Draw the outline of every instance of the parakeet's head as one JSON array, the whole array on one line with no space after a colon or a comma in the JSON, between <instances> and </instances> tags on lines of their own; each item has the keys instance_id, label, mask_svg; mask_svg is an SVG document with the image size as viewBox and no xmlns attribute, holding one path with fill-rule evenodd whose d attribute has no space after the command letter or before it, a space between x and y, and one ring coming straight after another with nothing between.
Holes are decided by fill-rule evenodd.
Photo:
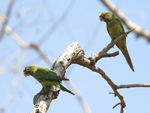
<instances>
[{"instance_id":1,"label":"parakeet's head","mask_svg":"<svg viewBox=\"0 0 150 113\"><path fill-rule=\"evenodd\" d=\"M29 65L25 67L23 71L24 73L24 75L25 77L31 75L33 76L34 72L37 68L37 66L35 65Z\"/></svg>"},{"instance_id":2,"label":"parakeet's head","mask_svg":"<svg viewBox=\"0 0 150 113\"><path fill-rule=\"evenodd\" d=\"M112 19L116 19L115 18L114 14L108 11L104 11L106 12L101 13L99 16L100 21L103 21L108 22L112 20Z\"/></svg>"}]
</instances>

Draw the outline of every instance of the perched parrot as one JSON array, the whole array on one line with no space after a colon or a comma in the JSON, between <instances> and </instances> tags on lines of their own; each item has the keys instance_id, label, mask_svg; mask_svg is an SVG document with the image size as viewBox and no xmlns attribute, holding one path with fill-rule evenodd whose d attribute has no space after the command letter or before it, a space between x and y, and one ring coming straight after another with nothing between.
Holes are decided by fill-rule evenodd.
<instances>
[{"instance_id":1,"label":"perched parrot","mask_svg":"<svg viewBox=\"0 0 150 113\"><path fill-rule=\"evenodd\" d=\"M46 86L53 86L53 85L60 89L60 90L65 91L72 94L73 95L75 94L73 93L66 88L62 85L59 83L63 80L69 80L69 79L58 77L56 73L53 71L47 68L43 68L35 65L29 65L25 67L23 71L24 73L24 75L25 77L30 75L36 79L37 81L41 83L45 91L47 91L46 88Z\"/></svg>"},{"instance_id":2,"label":"perched parrot","mask_svg":"<svg viewBox=\"0 0 150 113\"><path fill-rule=\"evenodd\" d=\"M112 41L116 38L121 34L125 32L122 24L120 20L114 16L114 14L108 11L104 11L106 12L101 13L99 16L100 21L102 21L106 22L107 30L112 40ZM123 39L118 42L117 42L116 46L120 49L124 56L128 64L132 70L133 72L134 70L134 68L130 57L126 46L126 37L123 38Z\"/></svg>"}]
</instances>

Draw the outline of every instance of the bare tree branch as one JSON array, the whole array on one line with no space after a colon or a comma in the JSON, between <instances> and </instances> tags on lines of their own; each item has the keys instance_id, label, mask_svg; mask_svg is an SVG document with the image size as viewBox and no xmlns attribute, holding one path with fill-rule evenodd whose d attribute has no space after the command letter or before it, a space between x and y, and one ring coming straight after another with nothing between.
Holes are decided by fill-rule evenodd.
<instances>
[{"instance_id":1,"label":"bare tree branch","mask_svg":"<svg viewBox=\"0 0 150 113\"><path fill-rule=\"evenodd\" d=\"M4 34L4 29L7 24L8 21L12 10L13 5L15 0L10 0L10 1L6 14L6 19L5 17L3 23L0 33L0 42Z\"/></svg>"},{"instance_id":2,"label":"bare tree branch","mask_svg":"<svg viewBox=\"0 0 150 113\"><path fill-rule=\"evenodd\" d=\"M126 105L124 100L123 97L124 96L121 96L117 90L116 86L112 81L105 73L105 72L98 67L94 66L97 62L98 60L104 56L106 56L108 50L112 47L120 40L129 34L132 30L125 33L126 34L121 34L119 37L114 40L103 49L98 53L95 53L90 56L92 57L87 58L84 56L80 57L80 59L75 60L74 63L81 65L88 68L89 69L102 75L102 76L107 82L113 90L115 95L116 96L120 99L121 103L120 106L121 104L121 113L123 113L123 107L124 109ZM117 105L119 105L118 103Z\"/></svg>"},{"instance_id":3,"label":"bare tree branch","mask_svg":"<svg viewBox=\"0 0 150 113\"><path fill-rule=\"evenodd\" d=\"M112 53L111 55L106 52L111 48L120 40L126 36L132 31L135 29L133 29L125 33L120 35L119 37L114 40L109 44L107 45L109 46L107 46L98 53L95 54L95 53L91 55L90 59L92 59L94 64L100 59L103 57L109 57L118 55L118 52Z\"/></svg>"},{"instance_id":4,"label":"bare tree branch","mask_svg":"<svg viewBox=\"0 0 150 113\"><path fill-rule=\"evenodd\" d=\"M119 51L117 51L113 53L107 53L102 56L104 57L114 57L118 55L119 55Z\"/></svg>"},{"instance_id":5,"label":"bare tree branch","mask_svg":"<svg viewBox=\"0 0 150 113\"><path fill-rule=\"evenodd\" d=\"M125 102L123 98L124 97L120 95L116 88L116 86L112 81L105 73L104 71L99 68L95 66L89 66L84 64L86 63L82 63L82 61L79 62L78 60L77 63L78 64L88 68L93 71L98 73L102 75L102 76L107 82L113 90L116 96L120 99L121 103L121 109L125 107L126 106ZM123 113L122 111L121 113Z\"/></svg>"},{"instance_id":6,"label":"bare tree branch","mask_svg":"<svg viewBox=\"0 0 150 113\"><path fill-rule=\"evenodd\" d=\"M119 105L121 105L121 111L119 112L123 113L123 109L126 106L125 102L123 98L118 91L118 89L124 88L141 87L150 87L150 84L135 84L121 85L117 85L107 76L105 72L98 67L95 66L98 60L99 60L104 57L114 57L118 55L119 53L118 51L113 53L107 53L110 48L111 48L120 40L125 36L131 32L132 31L130 31L123 34L121 35L102 50L98 53L95 53L90 56L92 57L87 58L84 56L84 52L82 48L76 43L70 44L70 45L64 53L59 56L55 62L52 67L52 70L56 72L59 76L63 77L65 74L66 69L73 63L75 63L83 66L88 68L89 69L102 75L102 76L107 82L113 90L114 92L113 94L119 98L120 102L116 104L113 108L114 108ZM9 0L11 1L5 18L1 16L0 15L0 19L2 22L2 28L0 32L0 40L1 40L5 32L9 34L13 40L19 44L21 48L26 49L30 49L32 48L37 51L42 58L49 64L52 65L52 60L42 51L38 45L31 43L31 44L26 42L19 37L12 29L12 28L7 25L7 24L12 7L14 0ZM39 93L34 97L33 101L35 105L33 109L32 113L47 113L47 111L53 99L57 98L59 92L58 90L57 95L55 95L56 87L50 87L51 91L46 95L47 94L44 95ZM135 27L135 31L133 32L137 33L137 36L143 36L147 38L150 42L150 33L146 30L143 29L138 25L132 22L131 20L124 18L125 16L120 12L122 11L118 11L116 7L115 8L111 2L110 1L111 5L112 9L111 9L122 21L129 29L132 29L132 27ZM72 8L74 0L72 0L69 5L67 9L65 10L63 14L52 26L41 39L39 43L41 46L45 40L46 41L49 36L50 35L58 28L61 23L66 19ZM3 113L7 107L12 99L14 88L15 88L17 83L17 79L16 78L21 66L19 58L18 60L17 67L19 67L19 69L16 68L15 75L12 81L12 85L8 97L1 110ZM71 83L67 82L67 84L75 93L77 98L83 107L86 113L91 113L91 111L88 105L87 104L76 89ZM105 2L110 2L107 0L102 0L103 4Z\"/></svg>"},{"instance_id":7,"label":"bare tree branch","mask_svg":"<svg viewBox=\"0 0 150 113\"><path fill-rule=\"evenodd\" d=\"M97 62L100 59L104 57L110 57L118 55L118 52L113 53L109 54L107 52L110 48L114 46L117 42L129 34L132 31L129 31L124 34L122 34L117 38L111 42L111 43L98 53L96 54L92 54L90 58L86 58L84 55L84 52L80 46L78 46L78 43L74 43L70 45L64 53L59 56L55 62L52 67L52 70L56 72L58 75L59 76L63 77L65 75L65 71L70 64L71 66L71 63L75 63L81 65L90 69L102 75L102 77L106 80L113 90L116 97L117 96L120 100L120 104L116 104L115 107L118 105L121 105L121 113L123 113L123 109L126 105L124 101L122 96L121 96L117 90L119 87L119 85L117 89L117 85L115 85L112 81L105 73L105 72L98 67L94 66ZM47 111L49 107L51 102L54 98L55 97L54 94L55 94L54 91L56 91L56 87L50 87L51 90L48 95L44 95L40 93L36 94L34 98L34 103L35 105L33 110L32 113L36 113L38 110L38 112L47 113ZM21 47L33 48L40 53L41 53L41 56L45 56L42 58L47 59L48 59L44 53L42 53L40 49L34 44L30 44L24 43L22 44L26 44L29 46L25 46L19 43L22 41L18 41L19 45L21 45ZM53 62L48 61L50 65ZM9 31L8 33L10 33ZM17 38L19 38L18 36ZM81 102L83 102L82 100Z\"/></svg>"},{"instance_id":8,"label":"bare tree branch","mask_svg":"<svg viewBox=\"0 0 150 113\"><path fill-rule=\"evenodd\" d=\"M66 51L62 52L64 53L60 55L55 62L52 67L52 70L56 72L58 76L63 77L65 75L65 71L70 64L75 60L81 56L83 54L84 54L82 49L80 49L82 48L78 46L77 47L78 43L72 43L74 44L70 44L68 48L67 47ZM51 92L50 90L48 95L41 95L41 93L38 93L34 98L34 103L35 105L33 110L32 113L37 113L37 111L41 112L42 113L47 113L48 107L49 109L50 104L53 99L53 95L54 93L52 92L56 90L56 87L51 87Z\"/></svg>"},{"instance_id":9,"label":"bare tree branch","mask_svg":"<svg viewBox=\"0 0 150 113\"><path fill-rule=\"evenodd\" d=\"M20 38L19 35L16 34L11 28L11 26L10 28L7 24L5 28L6 29L4 29L6 33L8 33L15 42L17 42L17 44L18 44L24 49L34 48L37 52L38 50L38 52L42 58L44 58L46 61L47 62L51 65L52 65L51 59L50 61L49 59L39 48L36 44L29 44ZM2 19L4 18L0 16L0 20L5 21Z\"/></svg>"},{"instance_id":10,"label":"bare tree branch","mask_svg":"<svg viewBox=\"0 0 150 113\"><path fill-rule=\"evenodd\" d=\"M72 45L71 43L64 53L59 56L55 62L52 67L52 70L56 72L58 76L64 77L63 76L65 75L65 71L70 64L71 66L71 63L75 63L81 65L90 69L102 75L102 76L108 83L111 87L115 93L116 96L120 99L121 103L121 109L125 107L126 106L122 96L119 93L116 88L116 86L111 80L105 73L104 71L103 71L99 68L93 65L91 65L93 61L97 61L97 59L100 59L99 55L102 58L103 55L98 54L96 57L90 57L89 59L84 56L84 52L82 48L79 45L78 47L78 43L73 43ZM53 99L53 91L57 90L56 89L55 87L51 87L51 90L48 95L44 95L41 93L36 94L33 100L35 101L33 102L35 105L33 110L32 113L36 113L37 111L39 112L46 113L49 107L51 102ZM125 36L129 33L132 31L130 31L123 34L116 39L112 42L106 47L102 50L104 52L100 52L106 56L106 52L115 44ZM95 65L96 62L94 62ZM95 58L96 60L94 60Z\"/></svg>"},{"instance_id":11,"label":"bare tree branch","mask_svg":"<svg viewBox=\"0 0 150 113\"><path fill-rule=\"evenodd\" d=\"M140 27L140 26L129 19L118 9L117 8L110 0L98 0L101 2L105 5L106 5L106 7L114 13L127 27L130 31L131 29L135 28L134 32L136 33L137 37L141 36L145 38L150 42L150 32L147 30Z\"/></svg>"},{"instance_id":12,"label":"bare tree branch","mask_svg":"<svg viewBox=\"0 0 150 113\"><path fill-rule=\"evenodd\" d=\"M116 85L116 88L119 89L124 88L128 88L141 87L150 87L150 84L129 84L127 85Z\"/></svg>"},{"instance_id":13,"label":"bare tree branch","mask_svg":"<svg viewBox=\"0 0 150 113\"><path fill-rule=\"evenodd\" d=\"M117 52L109 54L106 52L117 43L117 41L121 40L124 36L126 36L132 31L129 31L124 34L122 34L117 38L109 44L102 50L98 53L96 54L92 54L90 58L86 59L88 58L84 57L84 52L82 49L78 49L81 48L78 46L77 45L78 43L75 43L71 45L69 47L71 48L74 47L72 50L74 50L75 53L71 53L72 55L68 55L69 57L68 59L65 53L65 55L63 54L58 57L52 68L59 76L64 76L66 68L73 62L88 68L92 70L93 71L97 72L102 75L102 76L108 83L112 88L115 93L116 97L117 95L121 102L121 113L123 113L123 108L126 106L122 96L121 96L117 90L116 86L106 74L99 68L93 65L95 65L95 64L100 58L105 57L110 57L118 55L119 53ZM34 98L34 102L35 106L32 112L32 113L36 113L38 111L36 110L43 112L41 113L46 113L49 107L51 102L54 98L54 92L52 92L56 90L56 87L51 87L50 89L53 91L50 91L48 95L41 95L39 92ZM30 48L34 48L50 65L52 64L51 60L48 59L46 55L42 52L36 44L29 44L25 42L16 34L15 34L9 26L6 26L5 29L6 32L11 35L11 36L21 47L25 49ZM64 62L68 61L66 62L69 62L66 67L66 65ZM68 52L70 52L71 51L67 49L64 53L67 51ZM64 60L64 56L66 59L66 61L65 61ZM77 46L75 46L71 46L73 45L75 45ZM41 105L43 106L41 109ZM69 54L71 54L70 53L66 53ZM82 58L81 56L82 54ZM79 57L80 55L80 59ZM41 101L42 100L44 101Z\"/></svg>"},{"instance_id":14,"label":"bare tree branch","mask_svg":"<svg viewBox=\"0 0 150 113\"><path fill-rule=\"evenodd\" d=\"M28 48L29 46L29 44L27 43L18 36L20 35L18 35L12 30L10 26L6 25L4 29L6 33L8 33L15 42L17 42L17 44L18 44L23 48ZM0 15L0 19L3 23L4 22L4 18L1 16Z\"/></svg>"}]
</instances>

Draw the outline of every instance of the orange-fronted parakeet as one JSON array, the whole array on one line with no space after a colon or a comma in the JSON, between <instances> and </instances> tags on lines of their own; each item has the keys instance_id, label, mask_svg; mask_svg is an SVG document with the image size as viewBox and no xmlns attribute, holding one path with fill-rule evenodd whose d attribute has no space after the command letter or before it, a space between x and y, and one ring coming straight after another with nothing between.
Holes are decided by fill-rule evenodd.
<instances>
[{"instance_id":1,"label":"orange-fronted parakeet","mask_svg":"<svg viewBox=\"0 0 150 113\"><path fill-rule=\"evenodd\" d=\"M60 90L65 91L74 95L74 93L73 93L62 85L59 83L63 80L69 80L69 79L58 77L56 73L53 71L47 68L43 68L35 65L29 65L25 67L23 71L24 73L24 75L25 77L30 75L36 79L37 81L41 83L45 91L47 91L46 86L53 86L53 85L60 89Z\"/></svg>"},{"instance_id":2,"label":"orange-fronted parakeet","mask_svg":"<svg viewBox=\"0 0 150 113\"><path fill-rule=\"evenodd\" d=\"M101 13L99 16L100 21L102 21L106 22L107 30L112 40L113 40L119 36L120 34L124 33L124 29L122 24L120 20L114 16L114 14L108 11L104 11L106 12ZM134 70L134 68L130 57L126 46L126 37L123 38L123 39L117 42L116 46L120 49L124 56L128 64L132 70L133 72Z\"/></svg>"}]
</instances>

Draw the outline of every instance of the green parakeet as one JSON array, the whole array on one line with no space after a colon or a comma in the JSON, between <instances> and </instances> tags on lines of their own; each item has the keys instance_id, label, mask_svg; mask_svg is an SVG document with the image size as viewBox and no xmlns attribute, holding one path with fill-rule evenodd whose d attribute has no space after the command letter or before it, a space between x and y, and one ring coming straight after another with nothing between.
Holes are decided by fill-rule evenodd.
<instances>
[{"instance_id":1,"label":"green parakeet","mask_svg":"<svg viewBox=\"0 0 150 113\"><path fill-rule=\"evenodd\" d=\"M101 13L99 16L100 21L102 21L106 22L107 30L112 40L113 40L119 36L121 34L125 32L122 24L120 20L114 16L114 14L108 11L104 11L106 12ZM128 64L132 70L133 72L134 70L134 68L130 57L126 46L126 37L123 38L123 39L118 42L117 42L116 46L120 49L124 56Z\"/></svg>"},{"instance_id":2,"label":"green parakeet","mask_svg":"<svg viewBox=\"0 0 150 113\"><path fill-rule=\"evenodd\" d=\"M73 93L62 85L59 83L63 80L69 80L69 79L58 77L56 73L53 71L47 68L43 68L35 65L29 65L27 66L26 66L24 70L23 69L24 75L25 77L30 75L36 79L37 81L41 83L45 91L47 91L46 88L46 86L53 86L53 85L60 89L60 90L65 91L72 94L73 95L75 94Z\"/></svg>"}]
</instances>

